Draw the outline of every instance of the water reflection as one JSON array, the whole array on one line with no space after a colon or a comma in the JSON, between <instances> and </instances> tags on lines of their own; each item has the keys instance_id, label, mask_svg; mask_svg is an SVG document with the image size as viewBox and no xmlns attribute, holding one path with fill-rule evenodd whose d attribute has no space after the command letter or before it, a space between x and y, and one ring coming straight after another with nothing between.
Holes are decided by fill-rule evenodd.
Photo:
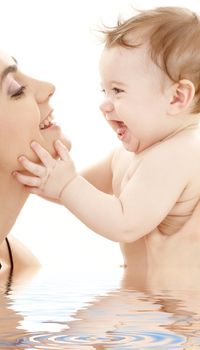
<instances>
[{"instance_id":1,"label":"water reflection","mask_svg":"<svg viewBox=\"0 0 200 350\"><path fill-rule=\"evenodd\" d=\"M13 309L12 304L13 304L11 296L12 296L14 289L16 294L20 292L22 284L26 282L27 284L36 273L36 270L26 268L26 270L16 275L15 274L12 268L11 270L5 269L1 269L0 274L0 348L5 350L16 349L25 349L23 345L21 348L22 339L27 336L26 330L22 331L19 328L21 323L24 319L23 315L19 312L17 312Z\"/></svg>"},{"instance_id":2,"label":"water reflection","mask_svg":"<svg viewBox=\"0 0 200 350\"><path fill-rule=\"evenodd\" d=\"M126 269L122 276L122 270L117 270L96 271L84 271L84 275L77 271L72 274L71 270L58 274L46 271L40 271L28 284L12 282L11 290L7 292L7 283L1 283L0 304L0 349L6 350L17 349L95 349L99 350L112 348L120 350L127 349L200 349L200 289L159 289L155 283L150 285L138 283L133 278L133 273Z\"/></svg>"}]
</instances>

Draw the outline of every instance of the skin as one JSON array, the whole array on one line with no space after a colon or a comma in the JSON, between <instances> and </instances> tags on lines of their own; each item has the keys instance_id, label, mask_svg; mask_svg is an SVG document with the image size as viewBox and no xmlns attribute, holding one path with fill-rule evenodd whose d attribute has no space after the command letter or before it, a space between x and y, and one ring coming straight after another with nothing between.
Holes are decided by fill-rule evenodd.
<instances>
[{"instance_id":1,"label":"skin","mask_svg":"<svg viewBox=\"0 0 200 350\"><path fill-rule=\"evenodd\" d=\"M136 49L127 49L117 46L104 50L100 62L100 71L105 99L101 106L102 112L122 143L122 147L118 148L103 161L87 170L81 175L77 174L75 167L66 147L59 141L55 141L55 148L60 157L59 161L54 159L38 142L34 142L30 145L42 162L38 165L24 157L20 157L20 162L33 176L24 175L19 172L15 172L15 176L19 182L30 187L30 192L38 194L50 199L59 201L91 229L97 233L107 238L120 243L125 264L133 276L141 275L142 283L157 269L158 264L168 273L172 267L186 268L188 266L198 272L200 261L198 244L188 244L189 228L182 242L184 254L180 248L179 254L174 251L173 238L170 243L170 237L175 237L174 242L179 243L179 235L184 225L191 217L199 201L200 195L200 154L199 115L192 114L191 110L195 102L195 91L193 83L185 78L176 83L172 82L149 58L147 45L143 45ZM193 232L198 231L198 227L193 226ZM199 244L199 234L197 240Z\"/></svg>"},{"instance_id":2,"label":"skin","mask_svg":"<svg viewBox=\"0 0 200 350\"><path fill-rule=\"evenodd\" d=\"M50 99L56 89L52 84L34 79L24 74L19 70L15 59L1 52L0 53L0 153L0 206L1 210L0 221L0 261L3 267L0 271L1 281L6 280L10 269L10 261L5 238L9 233L25 202L29 195L27 189L16 181L12 174L14 170L25 171L17 159L22 153L35 162L39 161L35 153L30 149L29 145L32 139L36 140L48 150L53 157L58 157L52 143L57 139L61 139L70 149L70 144L62 135L60 128L56 126L47 129L41 130L40 125L48 115L52 115L53 111L50 105ZM25 267L38 268L39 263L35 257L14 237L9 237L14 263L14 274L19 277L23 274Z\"/></svg>"}]
</instances>

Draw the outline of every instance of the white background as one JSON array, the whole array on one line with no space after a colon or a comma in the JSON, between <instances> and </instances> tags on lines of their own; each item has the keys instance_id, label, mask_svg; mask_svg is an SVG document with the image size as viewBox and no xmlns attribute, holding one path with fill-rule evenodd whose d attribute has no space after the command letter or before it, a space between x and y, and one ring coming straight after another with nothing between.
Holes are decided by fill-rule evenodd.
<instances>
[{"instance_id":1,"label":"white background","mask_svg":"<svg viewBox=\"0 0 200 350\"><path fill-rule=\"evenodd\" d=\"M0 45L3 50L17 58L21 70L35 77L53 82L57 88L56 94L52 101L52 105L55 109L56 122L61 125L63 130L70 138L73 144L71 154L78 170L83 168L107 154L118 142L113 132L106 124L99 110L99 105L101 98L98 70L98 61L102 47L99 41L96 29L102 23L110 25L115 25L119 15L129 16L133 11L133 7L141 9L159 6L184 6L200 12L200 6L197 1L173 0L169 1L161 0L154 1L150 0L137 1L119 0L29 0L0 0ZM30 248L39 259L43 265L54 266L78 266L84 262L90 266L99 266L107 264L119 265L122 260L118 245L98 236L89 230L65 209L36 197L32 196L28 200L11 232L21 240Z\"/></svg>"}]
</instances>

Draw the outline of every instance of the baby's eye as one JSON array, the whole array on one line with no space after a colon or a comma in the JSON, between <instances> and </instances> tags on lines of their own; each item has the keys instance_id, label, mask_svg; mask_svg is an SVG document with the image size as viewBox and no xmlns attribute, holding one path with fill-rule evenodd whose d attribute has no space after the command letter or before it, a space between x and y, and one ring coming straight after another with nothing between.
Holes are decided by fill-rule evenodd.
<instances>
[{"instance_id":1,"label":"baby's eye","mask_svg":"<svg viewBox=\"0 0 200 350\"><path fill-rule=\"evenodd\" d=\"M125 91L123 90L115 87L111 89L115 92L113 93L117 94Z\"/></svg>"}]
</instances>

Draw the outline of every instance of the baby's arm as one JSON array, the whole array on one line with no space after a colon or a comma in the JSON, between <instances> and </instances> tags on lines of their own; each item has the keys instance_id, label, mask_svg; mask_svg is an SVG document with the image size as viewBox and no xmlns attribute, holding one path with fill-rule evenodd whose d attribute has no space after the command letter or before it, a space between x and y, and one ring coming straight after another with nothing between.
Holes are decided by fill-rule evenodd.
<instances>
[{"instance_id":1,"label":"baby's arm","mask_svg":"<svg viewBox=\"0 0 200 350\"><path fill-rule=\"evenodd\" d=\"M113 194L112 185L112 161L114 152L111 152L106 158L94 165L81 172L80 173L81 176L85 178L88 182L101 191L109 194Z\"/></svg>"},{"instance_id":2,"label":"baby's arm","mask_svg":"<svg viewBox=\"0 0 200 350\"><path fill-rule=\"evenodd\" d=\"M44 166L32 163L23 157L22 163L26 169L34 174L34 177L28 177L17 173L16 176L20 182L26 185L37 187L30 190L33 193L49 196L51 198L60 198L61 203L65 206L81 220L85 224L94 231L109 239L120 242L130 242L136 240L150 232L164 219L188 183L190 168L185 158L181 157L180 151L176 152L168 146L160 151L153 152L149 152L150 156L146 157L141 163L123 190L119 198L103 192L96 188L81 176L77 175L72 161L66 148L60 142L56 142L55 147L62 160L54 160L39 144L35 144L33 148L41 160Z\"/></svg>"}]
</instances>

